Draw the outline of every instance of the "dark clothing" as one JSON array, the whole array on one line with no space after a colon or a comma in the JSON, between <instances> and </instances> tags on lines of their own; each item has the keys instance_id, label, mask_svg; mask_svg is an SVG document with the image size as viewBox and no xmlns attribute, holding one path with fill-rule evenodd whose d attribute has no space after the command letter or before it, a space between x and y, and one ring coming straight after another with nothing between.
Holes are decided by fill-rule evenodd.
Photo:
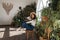
<instances>
[{"instance_id":1,"label":"dark clothing","mask_svg":"<svg viewBox=\"0 0 60 40\"><path fill-rule=\"evenodd\" d=\"M30 24L25 23L27 22L22 22L22 25L20 25L24 28L26 28L26 30L33 30L34 28L34 26Z\"/></svg>"}]
</instances>

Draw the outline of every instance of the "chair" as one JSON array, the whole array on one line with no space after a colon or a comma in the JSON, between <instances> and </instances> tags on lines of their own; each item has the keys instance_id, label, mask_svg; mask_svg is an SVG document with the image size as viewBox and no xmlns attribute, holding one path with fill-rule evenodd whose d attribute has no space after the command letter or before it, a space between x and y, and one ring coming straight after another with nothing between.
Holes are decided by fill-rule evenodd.
<instances>
[{"instance_id":1,"label":"chair","mask_svg":"<svg viewBox=\"0 0 60 40\"><path fill-rule=\"evenodd\" d=\"M26 39L28 40L31 35L32 39L33 40L34 40L34 30L26 30Z\"/></svg>"}]
</instances>

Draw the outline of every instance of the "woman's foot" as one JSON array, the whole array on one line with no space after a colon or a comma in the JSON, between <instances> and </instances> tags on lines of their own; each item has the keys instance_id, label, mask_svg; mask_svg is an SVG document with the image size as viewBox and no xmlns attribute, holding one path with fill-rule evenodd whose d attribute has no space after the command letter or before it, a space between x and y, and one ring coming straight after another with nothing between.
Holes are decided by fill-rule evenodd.
<instances>
[{"instance_id":1,"label":"woman's foot","mask_svg":"<svg viewBox=\"0 0 60 40\"><path fill-rule=\"evenodd\" d=\"M15 30L17 31L25 31L27 29L25 28L20 27Z\"/></svg>"},{"instance_id":2,"label":"woman's foot","mask_svg":"<svg viewBox=\"0 0 60 40\"><path fill-rule=\"evenodd\" d=\"M15 30L17 31L21 31L21 27L20 27Z\"/></svg>"}]
</instances>

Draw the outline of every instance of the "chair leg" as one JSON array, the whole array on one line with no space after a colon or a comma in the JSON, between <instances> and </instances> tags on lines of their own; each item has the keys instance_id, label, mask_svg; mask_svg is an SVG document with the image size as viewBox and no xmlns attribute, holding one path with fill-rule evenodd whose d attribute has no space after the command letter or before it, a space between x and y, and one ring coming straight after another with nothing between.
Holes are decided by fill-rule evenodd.
<instances>
[{"instance_id":1,"label":"chair leg","mask_svg":"<svg viewBox=\"0 0 60 40\"><path fill-rule=\"evenodd\" d=\"M34 31L32 31L32 40L34 40Z\"/></svg>"},{"instance_id":2,"label":"chair leg","mask_svg":"<svg viewBox=\"0 0 60 40\"><path fill-rule=\"evenodd\" d=\"M33 30L31 31L27 30L26 33L26 39L28 40L30 36L30 32L31 34L32 40L34 40L34 31Z\"/></svg>"},{"instance_id":3,"label":"chair leg","mask_svg":"<svg viewBox=\"0 0 60 40\"><path fill-rule=\"evenodd\" d=\"M26 39L28 40L29 36L29 34L27 30L26 32Z\"/></svg>"}]
</instances>

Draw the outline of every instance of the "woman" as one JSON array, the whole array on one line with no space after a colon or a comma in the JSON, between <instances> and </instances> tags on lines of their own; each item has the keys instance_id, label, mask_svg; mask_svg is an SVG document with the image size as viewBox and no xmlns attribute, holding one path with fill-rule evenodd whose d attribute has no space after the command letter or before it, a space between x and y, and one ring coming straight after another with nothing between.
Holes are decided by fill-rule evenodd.
<instances>
[{"instance_id":1,"label":"woman","mask_svg":"<svg viewBox=\"0 0 60 40\"><path fill-rule=\"evenodd\" d=\"M26 22L25 21L22 23L22 27L25 28L27 29L25 30L33 30L36 23L36 17L35 12L31 12L29 17L26 18L30 21Z\"/></svg>"}]
</instances>

